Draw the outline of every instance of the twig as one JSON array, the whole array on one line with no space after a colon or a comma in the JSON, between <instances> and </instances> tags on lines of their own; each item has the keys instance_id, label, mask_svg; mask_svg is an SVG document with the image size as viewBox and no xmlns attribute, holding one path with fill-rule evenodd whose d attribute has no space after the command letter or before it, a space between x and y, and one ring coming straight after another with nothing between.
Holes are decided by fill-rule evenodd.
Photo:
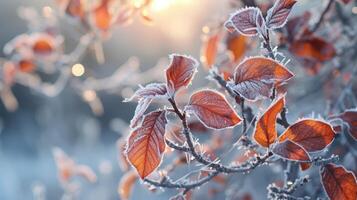
<instances>
[{"instance_id":1,"label":"twig","mask_svg":"<svg viewBox=\"0 0 357 200\"><path fill-rule=\"evenodd\" d=\"M311 31L312 33L317 31L317 30L320 26L324 20L325 15L326 15L332 6L332 5L334 2L334 0L329 0L328 4L320 16L319 20L318 21L312 29Z\"/></svg>"}]
</instances>

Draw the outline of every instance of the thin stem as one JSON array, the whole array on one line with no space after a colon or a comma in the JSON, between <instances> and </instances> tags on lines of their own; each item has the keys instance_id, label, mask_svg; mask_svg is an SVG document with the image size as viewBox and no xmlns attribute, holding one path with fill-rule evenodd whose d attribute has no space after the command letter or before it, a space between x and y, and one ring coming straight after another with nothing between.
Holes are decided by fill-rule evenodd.
<instances>
[{"instance_id":1,"label":"thin stem","mask_svg":"<svg viewBox=\"0 0 357 200\"><path fill-rule=\"evenodd\" d=\"M312 33L316 31L317 31L317 30L320 26L324 20L325 15L326 15L332 6L332 5L334 2L334 0L329 0L328 4L320 16L319 20L318 21L312 29L311 31Z\"/></svg>"},{"instance_id":2,"label":"thin stem","mask_svg":"<svg viewBox=\"0 0 357 200\"><path fill-rule=\"evenodd\" d=\"M266 50L267 48L268 53L268 57L269 57L275 60L276 58L270 43L270 36L269 31L267 31L267 35L262 37L264 38L263 46Z\"/></svg>"}]
</instances>

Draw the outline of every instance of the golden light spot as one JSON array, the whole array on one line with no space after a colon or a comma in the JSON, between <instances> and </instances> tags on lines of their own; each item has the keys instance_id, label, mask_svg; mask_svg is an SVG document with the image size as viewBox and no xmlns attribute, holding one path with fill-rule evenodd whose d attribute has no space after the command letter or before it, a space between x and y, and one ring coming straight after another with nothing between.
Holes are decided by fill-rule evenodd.
<instances>
[{"instance_id":1,"label":"golden light spot","mask_svg":"<svg viewBox=\"0 0 357 200\"><path fill-rule=\"evenodd\" d=\"M208 26L204 26L202 29L202 32L206 34L208 34L210 32L210 28Z\"/></svg>"},{"instance_id":2,"label":"golden light spot","mask_svg":"<svg viewBox=\"0 0 357 200\"><path fill-rule=\"evenodd\" d=\"M77 77L78 77L82 76L85 72L85 69L83 65L79 63L76 64L72 66L72 70L71 70L73 75Z\"/></svg>"},{"instance_id":3,"label":"golden light spot","mask_svg":"<svg viewBox=\"0 0 357 200\"><path fill-rule=\"evenodd\" d=\"M168 8L175 0L154 0L151 5L152 9L155 11L160 11Z\"/></svg>"}]
</instances>

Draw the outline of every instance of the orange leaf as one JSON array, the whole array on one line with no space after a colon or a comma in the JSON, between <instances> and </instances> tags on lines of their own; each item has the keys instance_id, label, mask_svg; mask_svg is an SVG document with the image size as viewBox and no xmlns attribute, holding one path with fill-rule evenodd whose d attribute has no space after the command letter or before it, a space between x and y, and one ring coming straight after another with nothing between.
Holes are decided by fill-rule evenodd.
<instances>
[{"instance_id":1,"label":"orange leaf","mask_svg":"<svg viewBox=\"0 0 357 200\"><path fill-rule=\"evenodd\" d=\"M266 112L261 116L257 122L254 134L254 139L262 146L268 148L275 141L277 137L276 124L276 120L277 116L283 109L285 105L285 96L283 96L280 98L268 108Z\"/></svg>"},{"instance_id":2,"label":"orange leaf","mask_svg":"<svg viewBox=\"0 0 357 200\"><path fill-rule=\"evenodd\" d=\"M332 164L328 164L321 168L320 176L321 174L322 183L326 192L328 196L331 200L356 200L357 198L357 185L356 178L352 172L346 170L343 166L339 166Z\"/></svg>"},{"instance_id":3,"label":"orange leaf","mask_svg":"<svg viewBox=\"0 0 357 200\"><path fill-rule=\"evenodd\" d=\"M293 42L289 48L290 51L297 56L301 58L317 60L321 62L330 60L336 55L336 51L333 45L324 40L323 38L311 35L307 35L309 36L304 37L301 39Z\"/></svg>"},{"instance_id":4,"label":"orange leaf","mask_svg":"<svg viewBox=\"0 0 357 200\"><path fill-rule=\"evenodd\" d=\"M240 118L229 104L223 95L215 91L209 90L202 90L193 94L190 99L188 106L186 106L186 110L192 112L201 120L203 124L210 128L219 129L227 128L232 127L238 124L241 120Z\"/></svg>"},{"instance_id":5,"label":"orange leaf","mask_svg":"<svg viewBox=\"0 0 357 200\"><path fill-rule=\"evenodd\" d=\"M192 79L193 79L194 75L197 71L198 63L194 58L188 56L173 54L171 55L170 56L171 62L168 69L166 71L166 77L168 93L172 96L177 91L182 87L186 87L190 84Z\"/></svg>"},{"instance_id":6,"label":"orange leaf","mask_svg":"<svg viewBox=\"0 0 357 200\"><path fill-rule=\"evenodd\" d=\"M103 0L99 3L101 4L96 8L95 9L93 14L95 26L99 29L103 31L107 31L109 29L112 22L112 16L110 12L109 11L109 0Z\"/></svg>"},{"instance_id":7,"label":"orange leaf","mask_svg":"<svg viewBox=\"0 0 357 200\"><path fill-rule=\"evenodd\" d=\"M17 64L17 66L20 70L20 71L29 73L30 72L34 71L36 67L36 66L32 60L24 59L20 60L19 60Z\"/></svg>"},{"instance_id":8,"label":"orange leaf","mask_svg":"<svg viewBox=\"0 0 357 200\"><path fill-rule=\"evenodd\" d=\"M232 86L235 91L245 98L249 100L257 100L260 96L266 97L270 97L273 86L277 85L290 79L293 75L290 71L281 64L276 61L269 58L261 57L251 57L246 59L237 66L234 73L234 77L235 85Z\"/></svg>"},{"instance_id":9,"label":"orange leaf","mask_svg":"<svg viewBox=\"0 0 357 200\"><path fill-rule=\"evenodd\" d=\"M322 150L332 142L335 136L335 133L331 125L325 122L317 120L311 119L304 119L288 127L286 131L280 136L279 140L280 142L284 141L288 139L302 146L309 152L319 151Z\"/></svg>"},{"instance_id":10,"label":"orange leaf","mask_svg":"<svg viewBox=\"0 0 357 200\"><path fill-rule=\"evenodd\" d=\"M46 35L42 35L37 38L34 39L32 46L32 48L35 53L42 54L48 54L53 52L54 48L54 44L53 39Z\"/></svg>"},{"instance_id":11,"label":"orange leaf","mask_svg":"<svg viewBox=\"0 0 357 200\"><path fill-rule=\"evenodd\" d=\"M119 183L118 189L118 193L120 197L120 199L124 200L128 200L130 198L134 185L138 178L137 173L136 175L135 171L130 171L126 173L122 177Z\"/></svg>"},{"instance_id":12,"label":"orange leaf","mask_svg":"<svg viewBox=\"0 0 357 200\"><path fill-rule=\"evenodd\" d=\"M167 121L165 115L165 111L158 111L149 113L145 116L142 125L133 131L130 136L127 143L127 149L126 151L129 162L134 166L138 173L141 178L143 179L154 171L159 165L162 159L162 156L166 146L164 136L165 132L165 128Z\"/></svg>"},{"instance_id":13,"label":"orange leaf","mask_svg":"<svg viewBox=\"0 0 357 200\"><path fill-rule=\"evenodd\" d=\"M300 163L300 167L302 171L304 171L310 168L312 164L310 163Z\"/></svg>"},{"instance_id":14,"label":"orange leaf","mask_svg":"<svg viewBox=\"0 0 357 200\"><path fill-rule=\"evenodd\" d=\"M272 152L275 154L280 156L285 159L290 160L307 162L311 161L311 160L308 154L303 147L289 140L286 140L285 142L279 143L273 147Z\"/></svg>"},{"instance_id":15,"label":"orange leaf","mask_svg":"<svg viewBox=\"0 0 357 200\"><path fill-rule=\"evenodd\" d=\"M83 18L84 16L85 11L84 10L84 6L82 0L69 0L69 1L66 6L65 11L68 15L75 17Z\"/></svg>"},{"instance_id":16,"label":"orange leaf","mask_svg":"<svg viewBox=\"0 0 357 200\"><path fill-rule=\"evenodd\" d=\"M215 34L211 36L210 36L207 38L205 40L201 50L201 61L206 67L206 68L210 69L215 62L217 54L219 39L220 39L220 35L219 34Z\"/></svg>"},{"instance_id":17,"label":"orange leaf","mask_svg":"<svg viewBox=\"0 0 357 200\"><path fill-rule=\"evenodd\" d=\"M243 56L245 54L246 48L247 37L244 36L236 33L232 33L227 35L226 44L228 50L232 53L233 57L233 61L236 62L240 60Z\"/></svg>"}]
</instances>

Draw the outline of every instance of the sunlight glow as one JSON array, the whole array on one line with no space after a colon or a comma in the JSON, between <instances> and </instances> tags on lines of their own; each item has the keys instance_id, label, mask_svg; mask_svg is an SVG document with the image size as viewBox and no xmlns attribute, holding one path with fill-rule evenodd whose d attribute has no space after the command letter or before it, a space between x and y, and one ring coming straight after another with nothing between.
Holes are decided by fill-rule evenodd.
<instances>
[{"instance_id":1,"label":"sunlight glow","mask_svg":"<svg viewBox=\"0 0 357 200\"><path fill-rule=\"evenodd\" d=\"M79 63L77 64L76 64L72 66L72 70L71 70L73 75L77 77L78 77L82 76L85 72L85 69L83 65Z\"/></svg>"}]
</instances>

